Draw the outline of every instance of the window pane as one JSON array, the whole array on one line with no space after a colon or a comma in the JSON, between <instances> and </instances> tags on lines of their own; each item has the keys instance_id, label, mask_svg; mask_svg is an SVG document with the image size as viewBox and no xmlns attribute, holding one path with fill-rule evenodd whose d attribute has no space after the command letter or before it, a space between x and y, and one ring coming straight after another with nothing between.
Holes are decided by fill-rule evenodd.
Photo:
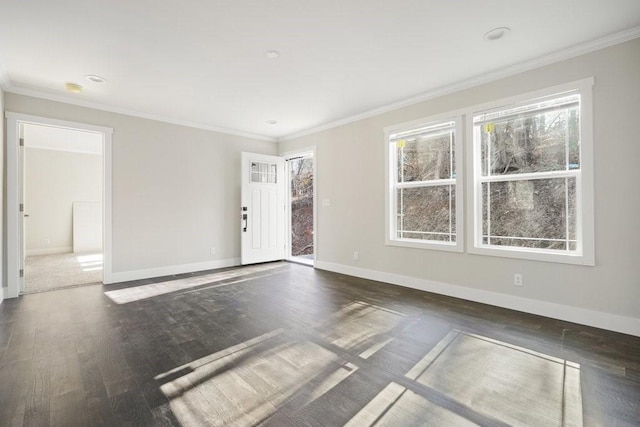
<instances>
[{"instance_id":1,"label":"window pane","mask_svg":"<svg viewBox=\"0 0 640 427\"><path fill-rule=\"evenodd\" d=\"M482 168L482 175L498 175L579 169L580 165L579 140L579 94L552 100L475 116L474 118L476 138L480 137L480 145Z\"/></svg>"},{"instance_id":2,"label":"window pane","mask_svg":"<svg viewBox=\"0 0 640 427\"><path fill-rule=\"evenodd\" d=\"M576 246L571 244L576 238L576 201L575 178L554 178L548 179L482 183L483 241L490 245L524 247L548 249L575 250Z\"/></svg>"},{"instance_id":3,"label":"window pane","mask_svg":"<svg viewBox=\"0 0 640 427\"><path fill-rule=\"evenodd\" d=\"M258 183L277 183L277 166L278 165L274 164L255 162L251 162L251 182Z\"/></svg>"},{"instance_id":4,"label":"window pane","mask_svg":"<svg viewBox=\"0 0 640 427\"><path fill-rule=\"evenodd\" d=\"M454 143L454 132L452 128L447 130L440 130L400 139L396 143L398 163L398 182L408 182L444 179L449 179L453 177L452 163L454 159L452 155Z\"/></svg>"},{"instance_id":5,"label":"window pane","mask_svg":"<svg viewBox=\"0 0 640 427\"><path fill-rule=\"evenodd\" d=\"M397 190L397 222L398 238L444 241L455 242L455 185L413 188Z\"/></svg>"},{"instance_id":6,"label":"window pane","mask_svg":"<svg viewBox=\"0 0 640 427\"><path fill-rule=\"evenodd\" d=\"M568 232L569 240L576 242L577 240L577 214L576 210L577 200L576 180L567 178L566 180L567 184L568 198L568 219L569 217L568 226ZM570 244L571 251L576 249L571 246Z\"/></svg>"}]
</instances>

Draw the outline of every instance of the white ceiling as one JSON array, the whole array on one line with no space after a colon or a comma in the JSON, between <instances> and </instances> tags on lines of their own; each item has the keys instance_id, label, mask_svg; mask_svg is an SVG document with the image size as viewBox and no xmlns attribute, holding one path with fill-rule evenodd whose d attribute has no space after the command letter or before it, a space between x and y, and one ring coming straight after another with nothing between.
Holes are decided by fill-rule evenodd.
<instances>
[{"instance_id":1,"label":"white ceiling","mask_svg":"<svg viewBox=\"0 0 640 427\"><path fill-rule=\"evenodd\" d=\"M491 73L496 74L533 59L608 37L609 41L640 36L640 0L627 0L249 0L34 0L30 1L2 0L0 19L0 74L4 69L4 86L7 91L36 95L207 128L228 130L271 138L280 138L414 97ZM491 42L483 40L483 33L497 26L511 26L512 32L502 40ZM64 91L64 82L75 82L84 86L84 93L74 96ZM85 80L86 73L104 76L108 82L99 85ZM266 51L279 50L279 59L267 60ZM278 120L276 125L266 124L270 120Z\"/></svg>"},{"instance_id":2,"label":"white ceiling","mask_svg":"<svg viewBox=\"0 0 640 427\"><path fill-rule=\"evenodd\" d=\"M24 145L27 147L90 154L102 155L102 134L77 130L30 124L25 124L23 129Z\"/></svg>"}]
</instances>

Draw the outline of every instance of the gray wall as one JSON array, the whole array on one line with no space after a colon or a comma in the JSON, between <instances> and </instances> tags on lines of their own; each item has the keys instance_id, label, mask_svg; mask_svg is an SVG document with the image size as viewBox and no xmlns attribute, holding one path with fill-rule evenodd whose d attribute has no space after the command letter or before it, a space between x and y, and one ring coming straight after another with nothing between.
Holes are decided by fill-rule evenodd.
<instances>
[{"instance_id":1,"label":"gray wall","mask_svg":"<svg viewBox=\"0 0 640 427\"><path fill-rule=\"evenodd\" d=\"M25 147L24 163L25 179L25 211L29 216L25 222L25 246L27 255L49 253L71 252L73 248L72 219L73 202L102 201L102 155Z\"/></svg>"},{"instance_id":2,"label":"gray wall","mask_svg":"<svg viewBox=\"0 0 640 427\"><path fill-rule=\"evenodd\" d=\"M637 187L640 180L640 133L637 128L640 109L640 38L632 41L476 87L423 102L321 132L280 143L279 150L283 152L317 145L318 248L316 255L319 262L401 275L465 287L470 294L478 290L542 301L640 319L640 192ZM384 201L384 127L584 78L595 75L594 98L596 267L589 267L398 247L385 246ZM524 274L524 287L513 287L513 276L516 272ZM321 200L331 198L331 206L322 206ZM359 261L353 261L353 251L359 251ZM472 212L466 205L466 216Z\"/></svg>"},{"instance_id":3,"label":"gray wall","mask_svg":"<svg viewBox=\"0 0 640 427\"><path fill-rule=\"evenodd\" d=\"M220 260L238 259L240 253L239 222L240 190L240 151L274 154L278 151L275 143L234 136L35 98L9 93L5 93L5 109L8 111L113 128L113 212L113 273L119 273ZM211 256L210 247L216 247L216 254Z\"/></svg>"}]
</instances>

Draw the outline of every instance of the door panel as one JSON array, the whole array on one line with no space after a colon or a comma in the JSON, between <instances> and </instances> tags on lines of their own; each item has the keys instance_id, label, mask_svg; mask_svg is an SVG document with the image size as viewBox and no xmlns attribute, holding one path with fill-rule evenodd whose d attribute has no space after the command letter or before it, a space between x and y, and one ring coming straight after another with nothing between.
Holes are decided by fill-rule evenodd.
<instances>
[{"instance_id":1,"label":"door panel","mask_svg":"<svg viewBox=\"0 0 640 427\"><path fill-rule=\"evenodd\" d=\"M268 191L268 206L266 211L267 217L266 222L269 226L264 228L267 232L267 239L269 248L277 248L277 229L278 231L277 222L278 218L277 217L278 212L277 207L277 191Z\"/></svg>"},{"instance_id":2,"label":"door panel","mask_svg":"<svg viewBox=\"0 0 640 427\"><path fill-rule=\"evenodd\" d=\"M25 237L25 222L28 216L25 204L25 158L24 135L24 126L21 124L19 129L21 142L18 148L18 159L19 167L18 184L19 206L20 206L18 234L19 267L20 273L18 281L18 288L20 293L25 293L25 266L26 262Z\"/></svg>"},{"instance_id":3,"label":"door panel","mask_svg":"<svg viewBox=\"0 0 640 427\"><path fill-rule=\"evenodd\" d=\"M285 249L285 188L284 159L279 157L250 153L242 153L241 160L241 199L242 203L241 216L241 261L242 265L284 259Z\"/></svg>"}]
</instances>

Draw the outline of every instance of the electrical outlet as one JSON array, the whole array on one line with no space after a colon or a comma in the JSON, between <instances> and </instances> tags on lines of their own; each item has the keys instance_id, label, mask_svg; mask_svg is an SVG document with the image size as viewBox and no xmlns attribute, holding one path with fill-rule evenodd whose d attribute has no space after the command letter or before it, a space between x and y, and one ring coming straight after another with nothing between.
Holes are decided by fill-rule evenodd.
<instances>
[{"instance_id":1,"label":"electrical outlet","mask_svg":"<svg viewBox=\"0 0 640 427\"><path fill-rule=\"evenodd\" d=\"M522 274L517 273L515 274L514 275L514 285L517 286L523 286L523 278Z\"/></svg>"},{"instance_id":2,"label":"electrical outlet","mask_svg":"<svg viewBox=\"0 0 640 427\"><path fill-rule=\"evenodd\" d=\"M210 255L216 255L216 249L215 247L211 247L210 250Z\"/></svg>"},{"instance_id":3,"label":"electrical outlet","mask_svg":"<svg viewBox=\"0 0 640 427\"><path fill-rule=\"evenodd\" d=\"M354 251L353 254L353 258L354 260L358 260L359 258L359 253L356 251Z\"/></svg>"},{"instance_id":4,"label":"electrical outlet","mask_svg":"<svg viewBox=\"0 0 640 427\"><path fill-rule=\"evenodd\" d=\"M45 244L48 245L51 243L50 239L48 238L47 237L44 241Z\"/></svg>"}]
</instances>

